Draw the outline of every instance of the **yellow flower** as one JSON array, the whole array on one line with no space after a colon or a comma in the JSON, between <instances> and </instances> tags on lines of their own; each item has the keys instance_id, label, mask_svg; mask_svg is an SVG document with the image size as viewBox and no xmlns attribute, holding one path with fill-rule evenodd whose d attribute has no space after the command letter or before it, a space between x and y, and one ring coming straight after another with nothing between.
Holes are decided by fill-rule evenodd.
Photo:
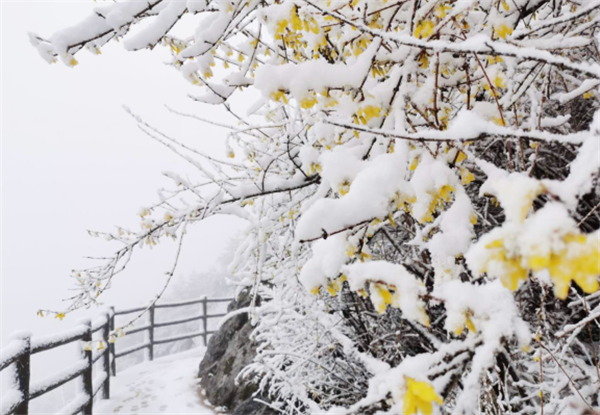
<instances>
[{"instance_id":1,"label":"yellow flower","mask_svg":"<svg viewBox=\"0 0 600 415\"><path fill-rule=\"evenodd\" d=\"M366 50L368 46L371 41L365 37L361 37L360 39L354 42L354 46L353 53L355 57L359 56L361 54Z\"/></svg>"},{"instance_id":2,"label":"yellow flower","mask_svg":"<svg viewBox=\"0 0 600 415\"><path fill-rule=\"evenodd\" d=\"M499 36L503 39L504 39L509 35L513 33L513 28L510 27L503 23L495 27L495 30L498 35Z\"/></svg>"},{"instance_id":3,"label":"yellow flower","mask_svg":"<svg viewBox=\"0 0 600 415\"><path fill-rule=\"evenodd\" d=\"M500 238L486 245L485 248L492 251L481 272L486 272L489 274L494 270L492 276L499 278L504 286L514 292L518 287L519 281L526 280L529 270L521 266L522 258L517 255L508 256L503 242Z\"/></svg>"},{"instance_id":4,"label":"yellow flower","mask_svg":"<svg viewBox=\"0 0 600 415\"><path fill-rule=\"evenodd\" d=\"M341 197L342 196L346 195L349 191L350 186L350 182L347 180L345 180L340 184L338 192L339 193Z\"/></svg>"},{"instance_id":5,"label":"yellow flower","mask_svg":"<svg viewBox=\"0 0 600 415\"><path fill-rule=\"evenodd\" d=\"M438 193L441 198L447 202L450 201L452 192L456 191L455 190L452 186L448 185L444 185L439 189Z\"/></svg>"},{"instance_id":6,"label":"yellow flower","mask_svg":"<svg viewBox=\"0 0 600 415\"><path fill-rule=\"evenodd\" d=\"M65 313L56 313L55 318L56 319L58 319L62 321L65 317L66 316Z\"/></svg>"},{"instance_id":7,"label":"yellow flower","mask_svg":"<svg viewBox=\"0 0 600 415\"><path fill-rule=\"evenodd\" d=\"M534 200L544 191L544 186L540 184L537 187L527 194L525 196L522 201L523 205L521 207L521 212L519 219L522 223L526 218L533 205Z\"/></svg>"},{"instance_id":8,"label":"yellow flower","mask_svg":"<svg viewBox=\"0 0 600 415\"><path fill-rule=\"evenodd\" d=\"M309 31L313 33L314 34L319 34L320 32L320 27L318 23L312 16L308 22L308 30L306 30L306 24L305 27L305 31ZM326 40L323 36L322 39L322 46L326 46Z\"/></svg>"},{"instance_id":9,"label":"yellow flower","mask_svg":"<svg viewBox=\"0 0 600 415\"><path fill-rule=\"evenodd\" d=\"M426 38L432 35L435 24L430 20L425 20L420 22L419 22L416 27L414 32L414 36L420 39L422 38Z\"/></svg>"},{"instance_id":10,"label":"yellow flower","mask_svg":"<svg viewBox=\"0 0 600 415\"><path fill-rule=\"evenodd\" d=\"M369 23L369 27L373 29L381 29L382 27L381 18L380 13L376 13L373 17L372 21Z\"/></svg>"},{"instance_id":11,"label":"yellow flower","mask_svg":"<svg viewBox=\"0 0 600 415\"><path fill-rule=\"evenodd\" d=\"M359 109L358 114L360 118L366 120L365 124L373 118L379 117L381 113L381 108L377 106L368 105L363 108Z\"/></svg>"},{"instance_id":12,"label":"yellow flower","mask_svg":"<svg viewBox=\"0 0 600 415\"><path fill-rule=\"evenodd\" d=\"M495 77L493 81L495 87L496 86L498 88L506 88L506 80L503 73L502 72L498 72Z\"/></svg>"},{"instance_id":13,"label":"yellow flower","mask_svg":"<svg viewBox=\"0 0 600 415\"><path fill-rule=\"evenodd\" d=\"M337 292L335 288L331 285L328 285L327 288L328 293L332 296L337 296Z\"/></svg>"},{"instance_id":14,"label":"yellow flower","mask_svg":"<svg viewBox=\"0 0 600 415\"><path fill-rule=\"evenodd\" d=\"M314 51L317 52L318 50L327 46L327 40L325 36L321 35L319 38L319 41L315 42ZM313 31L314 33L314 30ZM333 57L333 54L332 55Z\"/></svg>"},{"instance_id":15,"label":"yellow flower","mask_svg":"<svg viewBox=\"0 0 600 415\"><path fill-rule=\"evenodd\" d=\"M512 291L515 291L518 287L519 281L526 279L528 274L528 270L524 268L520 265L520 258L513 258L511 259L505 259L505 272L500 278L503 285Z\"/></svg>"},{"instance_id":16,"label":"yellow flower","mask_svg":"<svg viewBox=\"0 0 600 415\"><path fill-rule=\"evenodd\" d=\"M349 258L353 258L356 252L357 248L353 245L349 245L347 249L346 248L346 253Z\"/></svg>"},{"instance_id":17,"label":"yellow flower","mask_svg":"<svg viewBox=\"0 0 600 415\"><path fill-rule=\"evenodd\" d=\"M429 206L427 211L423 217L419 218L417 218L419 222L419 223L423 224L426 223L433 222L433 215L437 208L440 203L440 197L437 195L433 195L433 198Z\"/></svg>"},{"instance_id":18,"label":"yellow flower","mask_svg":"<svg viewBox=\"0 0 600 415\"><path fill-rule=\"evenodd\" d=\"M504 62L501 56L487 56L486 60L487 60L490 65L492 65L496 63L500 63Z\"/></svg>"},{"instance_id":19,"label":"yellow flower","mask_svg":"<svg viewBox=\"0 0 600 415\"><path fill-rule=\"evenodd\" d=\"M501 117L492 117L492 121L497 125L504 127L505 125L505 123Z\"/></svg>"},{"instance_id":20,"label":"yellow flower","mask_svg":"<svg viewBox=\"0 0 600 415\"><path fill-rule=\"evenodd\" d=\"M283 100L283 102L287 104L288 102L285 93L286 92L282 90L278 90L278 91L271 93L270 96L274 101L278 101Z\"/></svg>"},{"instance_id":21,"label":"yellow flower","mask_svg":"<svg viewBox=\"0 0 600 415\"><path fill-rule=\"evenodd\" d=\"M461 180L461 182L463 186L467 185L476 179L474 176L468 169L464 168L460 168Z\"/></svg>"},{"instance_id":22,"label":"yellow flower","mask_svg":"<svg viewBox=\"0 0 600 415\"><path fill-rule=\"evenodd\" d=\"M386 310L388 305L392 305L393 297L392 293L388 289L387 285L376 283L372 283L372 287L379 295L381 299L380 301L377 301L373 304L376 306L378 314L383 314Z\"/></svg>"},{"instance_id":23,"label":"yellow flower","mask_svg":"<svg viewBox=\"0 0 600 415\"><path fill-rule=\"evenodd\" d=\"M463 332L466 325L467 329L473 333L477 333L476 327L471 318L472 314L473 315L471 311L467 311L464 315L465 319L464 320L464 324L457 327L454 331L457 336L460 336Z\"/></svg>"},{"instance_id":24,"label":"yellow flower","mask_svg":"<svg viewBox=\"0 0 600 415\"><path fill-rule=\"evenodd\" d=\"M309 109L311 108L318 103L318 102L314 93L315 92L310 92L310 93L300 100L300 104L301 108L305 109Z\"/></svg>"},{"instance_id":25,"label":"yellow flower","mask_svg":"<svg viewBox=\"0 0 600 415\"><path fill-rule=\"evenodd\" d=\"M443 202L450 202L452 194L455 190L455 188L449 185L444 185L438 189L436 193L429 192L432 197L427 211L421 218L416 218L420 224L431 222L434 220L433 214L439 209L437 208L443 207Z\"/></svg>"},{"instance_id":26,"label":"yellow flower","mask_svg":"<svg viewBox=\"0 0 600 415\"><path fill-rule=\"evenodd\" d=\"M291 18L292 30L295 31L299 31L303 29L303 26L302 21L299 17L297 12L297 8L294 6L291 11Z\"/></svg>"},{"instance_id":27,"label":"yellow flower","mask_svg":"<svg viewBox=\"0 0 600 415\"><path fill-rule=\"evenodd\" d=\"M339 103L336 99L330 98L326 98L325 101L324 108L332 108L339 104Z\"/></svg>"},{"instance_id":28,"label":"yellow flower","mask_svg":"<svg viewBox=\"0 0 600 415\"><path fill-rule=\"evenodd\" d=\"M425 415L431 415L433 408L432 402L436 402L440 405L443 404L443 399L436 393L434 389L429 383L422 381L418 381L412 378L406 377L407 387L407 391L404 398L404 415L409 415L416 414L418 411Z\"/></svg>"},{"instance_id":29,"label":"yellow flower","mask_svg":"<svg viewBox=\"0 0 600 415\"><path fill-rule=\"evenodd\" d=\"M404 195L397 191L394 197L391 202L395 206L396 210L403 210L407 211L409 209L408 208L407 204L411 204L416 202L416 198L413 196Z\"/></svg>"},{"instance_id":30,"label":"yellow flower","mask_svg":"<svg viewBox=\"0 0 600 415\"><path fill-rule=\"evenodd\" d=\"M506 79L503 73L499 71L498 71L495 76L491 80L492 85L496 87L497 88L506 88ZM486 91L490 91L490 85L487 83L483 83L483 87Z\"/></svg>"},{"instance_id":31,"label":"yellow flower","mask_svg":"<svg viewBox=\"0 0 600 415\"><path fill-rule=\"evenodd\" d=\"M288 25L288 21L284 19L285 20L278 21L276 25L276 29L275 33L276 37L279 35L283 34L285 30Z\"/></svg>"},{"instance_id":32,"label":"yellow flower","mask_svg":"<svg viewBox=\"0 0 600 415\"><path fill-rule=\"evenodd\" d=\"M327 286L327 290L330 295L335 297L341 289L343 284L347 279L347 278L343 273L340 277L334 280L330 283Z\"/></svg>"},{"instance_id":33,"label":"yellow flower","mask_svg":"<svg viewBox=\"0 0 600 415\"><path fill-rule=\"evenodd\" d=\"M466 320L466 325L469 330L474 333L478 332L477 331L475 325L471 319L470 316L467 315Z\"/></svg>"},{"instance_id":34,"label":"yellow flower","mask_svg":"<svg viewBox=\"0 0 600 415\"><path fill-rule=\"evenodd\" d=\"M442 18L446 16L447 12L448 11L452 9L452 6L451 6L447 4L442 4L444 5L440 5L435 8L434 15L439 18Z\"/></svg>"},{"instance_id":35,"label":"yellow flower","mask_svg":"<svg viewBox=\"0 0 600 415\"><path fill-rule=\"evenodd\" d=\"M409 167L411 171L415 171L419 163L419 158L417 157L415 157L411 162Z\"/></svg>"},{"instance_id":36,"label":"yellow flower","mask_svg":"<svg viewBox=\"0 0 600 415\"><path fill-rule=\"evenodd\" d=\"M478 218L476 214L473 213L469 216L469 220L472 225L476 225L478 221Z\"/></svg>"},{"instance_id":37,"label":"yellow flower","mask_svg":"<svg viewBox=\"0 0 600 415\"><path fill-rule=\"evenodd\" d=\"M600 241L597 234L586 235L580 234L569 234L564 237L565 248L558 252L552 252L545 255L533 255L528 258L527 265L535 272L547 269L554 285L554 293L558 298L563 299L567 297L571 281L575 281L583 291L589 294L598 291L599 287L600 265Z\"/></svg>"}]
</instances>

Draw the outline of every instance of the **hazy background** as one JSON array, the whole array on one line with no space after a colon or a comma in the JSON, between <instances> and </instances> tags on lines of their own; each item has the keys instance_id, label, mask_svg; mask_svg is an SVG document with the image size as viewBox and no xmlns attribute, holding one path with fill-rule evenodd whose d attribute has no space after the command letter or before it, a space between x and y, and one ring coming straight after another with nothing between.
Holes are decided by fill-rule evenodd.
<instances>
[{"instance_id":1,"label":"hazy background","mask_svg":"<svg viewBox=\"0 0 600 415\"><path fill-rule=\"evenodd\" d=\"M225 121L230 119L220 109L192 102L186 95L201 91L184 81L180 74L162 63L170 56L166 48L159 47L153 51L127 52L117 42L107 45L98 57L84 50L78 54L79 65L73 69L60 64L48 65L28 42L27 31L48 36L88 15L97 3L90 1L2 1L1 56L2 141L1 222L1 342L4 346L11 331L25 329L38 336L72 327L80 316L97 314L97 309L70 315L63 321L36 317L38 308L60 308L72 285L69 270L91 265L83 256L110 253L118 245L89 237L85 230L112 230L115 224L139 229L138 209L158 200L155 189L171 184L160 173L166 170L182 173L193 172L184 161L144 135L120 106L125 105L162 130L213 155L224 158L223 130L176 116L168 112L163 105ZM118 277L104 301L119 308L148 302L165 281L164 272L171 266L175 244L166 240L152 250L141 250L126 272ZM204 274L203 278L211 278L213 268L223 268L218 259L231 248L229 242L244 226L244 222L227 217L215 217L193 227L187 239L176 275L180 278ZM42 360L34 365L34 376L50 373L65 364L58 359Z\"/></svg>"}]
</instances>

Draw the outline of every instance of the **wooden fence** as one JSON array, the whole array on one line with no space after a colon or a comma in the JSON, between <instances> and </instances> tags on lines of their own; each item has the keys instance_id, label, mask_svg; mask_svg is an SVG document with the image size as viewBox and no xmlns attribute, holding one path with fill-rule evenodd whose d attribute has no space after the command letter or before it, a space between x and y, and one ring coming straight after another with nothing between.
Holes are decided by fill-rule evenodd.
<instances>
[{"instance_id":1,"label":"wooden fence","mask_svg":"<svg viewBox=\"0 0 600 415\"><path fill-rule=\"evenodd\" d=\"M209 299L205 297L200 299L173 303L157 304L149 308L147 324L127 330L127 334L147 332L146 342L117 352L115 343L108 342L110 334L115 328L115 317L144 311L147 307L142 307L116 311L112 308L93 322L89 319L83 320L73 329L54 335L33 338L29 333L17 333L12 336L12 341L0 351L0 372L12 367L17 387L4 393L0 404L2 415L16 414L21 415L29 415L29 402L77 378L81 384L81 391L59 414L93 414L94 397L102 390L101 399L110 399L110 375L116 376L116 362L118 358L143 350L147 351L146 355L149 360L154 360L154 346L203 336L203 344L207 345L208 336L215 331L208 331L208 319L222 317L226 314L208 314L208 303L231 302L232 298ZM81 341L81 358L70 367L58 374L37 382L31 382L31 355L50 350L76 341ZM197 304L202 304L202 313L196 316L164 322L155 323L155 314L157 309L189 306ZM202 330L172 337L155 339L155 329L201 320L202 319ZM102 346L95 349L84 346L92 342L92 335L97 332L101 332ZM102 370L98 373L94 373L94 364L102 360Z\"/></svg>"}]
</instances>

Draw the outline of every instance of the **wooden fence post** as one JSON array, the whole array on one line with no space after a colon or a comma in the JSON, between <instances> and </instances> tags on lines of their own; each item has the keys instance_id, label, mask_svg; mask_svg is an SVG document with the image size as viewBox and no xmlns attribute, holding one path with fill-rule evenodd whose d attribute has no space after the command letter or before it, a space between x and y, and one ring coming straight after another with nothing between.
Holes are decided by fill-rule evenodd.
<instances>
[{"instance_id":1,"label":"wooden fence post","mask_svg":"<svg viewBox=\"0 0 600 415\"><path fill-rule=\"evenodd\" d=\"M16 379L18 388L22 394L23 402L15 409L15 414L24 415L29 415L29 393L30 373L31 375L30 365L31 337L29 333L22 333L18 337L23 343L24 352L15 363Z\"/></svg>"},{"instance_id":2,"label":"wooden fence post","mask_svg":"<svg viewBox=\"0 0 600 415\"><path fill-rule=\"evenodd\" d=\"M115 344L113 343L109 343L109 354L112 355L112 359L110 364L111 366L111 374L112 376L116 376L116 355ZM114 306L110 306L110 318L109 329L111 332L115 330L115 311Z\"/></svg>"},{"instance_id":3,"label":"wooden fence post","mask_svg":"<svg viewBox=\"0 0 600 415\"><path fill-rule=\"evenodd\" d=\"M83 392L86 393L89 398L88 403L84 406L83 411L84 415L93 415L93 386L92 382L93 372L93 363L92 348L91 344L92 340L92 334L91 319L86 319L81 321L81 324L85 325L87 328L85 332L82 336L83 348L82 346L83 353L83 357L87 362L87 368L82 374Z\"/></svg>"},{"instance_id":4,"label":"wooden fence post","mask_svg":"<svg viewBox=\"0 0 600 415\"><path fill-rule=\"evenodd\" d=\"M203 311L203 340L204 346L207 346L207 338L208 334L207 321L207 298L206 296L202 299Z\"/></svg>"},{"instance_id":5,"label":"wooden fence post","mask_svg":"<svg viewBox=\"0 0 600 415\"><path fill-rule=\"evenodd\" d=\"M150 326L148 331L149 335L149 345L148 352L149 360L152 361L154 356L154 335L155 313L155 309L154 304L150 307L149 312L149 326Z\"/></svg>"},{"instance_id":6,"label":"wooden fence post","mask_svg":"<svg viewBox=\"0 0 600 415\"><path fill-rule=\"evenodd\" d=\"M111 350L108 345L113 344L109 341L110 339L110 312L106 312L106 321L103 326L102 333L102 341L107 343L107 347L104 351L103 360L103 369L106 375L102 388L102 399L110 399L110 370Z\"/></svg>"}]
</instances>

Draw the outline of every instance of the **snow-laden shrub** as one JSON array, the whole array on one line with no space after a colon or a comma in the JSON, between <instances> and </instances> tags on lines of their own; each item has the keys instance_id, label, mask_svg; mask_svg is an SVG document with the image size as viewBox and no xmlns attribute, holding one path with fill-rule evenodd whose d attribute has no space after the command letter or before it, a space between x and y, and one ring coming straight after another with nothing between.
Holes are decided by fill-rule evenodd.
<instances>
[{"instance_id":1,"label":"snow-laden shrub","mask_svg":"<svg viewBox=\"0 0 600 415\"><path fill-rule=\"evenodd\" d=\"M171 66L198 88L197 101L225 106L231 114L226 158L220 161L165 135L132 113L142 130L198 167L198 181L170 175L178 187L141 213L142 230L107 234L124 245L104 266L75 272L80 292L70 309L91 305L125 266L134 247L166 238L182 239L189 226L213 214L238 215L251 225L230 267L240 285L249 286L266 301L248 310L257 325L255 335L260 345L257 360L243 375L261 377L261 388L284 413L551 413L571 412L599 405L600 227L598 180L600 142L598 2L555 0L350 0L292 0L171 1L123 2L99 6L88 19L47 39L31 34L31 40L45 60L77 65L76 55L83 47L97 52L106 42L123 37L128 51L166 45L172 49ZM263 96L244 117L227 105L235 91L255 87ZM169 31L186 14L200 20L196 30L183 39L172 36Z\"/></svg>"}]
</instances>

